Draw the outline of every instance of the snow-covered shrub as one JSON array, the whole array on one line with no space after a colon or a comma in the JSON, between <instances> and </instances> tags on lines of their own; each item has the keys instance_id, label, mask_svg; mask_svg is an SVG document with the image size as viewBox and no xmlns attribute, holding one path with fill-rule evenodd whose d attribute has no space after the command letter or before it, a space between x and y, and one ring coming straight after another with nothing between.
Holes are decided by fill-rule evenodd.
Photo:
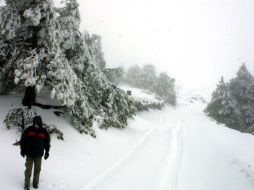
<instances>
[{"instance_id":1,"label":"snow-covered shrub","mask_svg":"<svg viewBox=\"0 0 254 190\"><path fill-rule=\"evenodd\" d=\"M16 129L20 132L21 132L26 128L32 125L33 121L33 115L29 110L20 108L16 108L9 111L4 121L5 125L6 125L7 129ZM44 122L43 123L43 127L48 131L50 135L56 135L59 140L64 140L64 136L63 134L56 126L48 124Z\"/></svg>"},{"instance_id":2,"label":"snow-covered shrub","mask_svg":"<svg viewBox=\"0 0 254 190\"><path fill-rule=\"evenodd\" d=\"M164 102L157 102L141 101L137 101L136 99L135 104L135 105L138 111L148 111L150 109L157 109L161 110L164 106Z\"/></svg>"}]
</instances>

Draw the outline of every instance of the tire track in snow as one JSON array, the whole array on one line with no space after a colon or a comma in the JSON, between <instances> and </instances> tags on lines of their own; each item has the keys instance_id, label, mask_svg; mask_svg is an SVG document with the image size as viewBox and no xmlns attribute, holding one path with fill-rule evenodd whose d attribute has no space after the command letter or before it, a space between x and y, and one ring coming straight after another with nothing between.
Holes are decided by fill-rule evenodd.
<instances>
[{"instance_id":1,"label":"tire track in snow","mask_svg":"<svg viewBox=\"0 0 254 190\"><path fill-rule=\"evenodd\" d=\"M161 165L160 161L155 160L155 161L159 163L150 163L158 166L155 170L159 170L156 174L152 174L158 179L155 179L155 185L157 180L157 186L156 190L160 187L159 189L177 189L172 187L172 182L176 188L177 184L177 173L181 164L175 164L179 158L181 156L177 154L177 156L171 155L174 151L178 149L178 145L179 137L181 133L181 126L180 119L175 116L175 114L171 115L169 118L168 115L163 114L160 112L156 112L156 116L155 114L154 117L158 116L158 120L154 120L152 117L148 118L154 126L142 136L128 152L107 169L95 178L88 184L79 190L87 190L98 189L105 179L109 178L109 179L113 177L115 171L120 171L125 168L129 164L135 163L135 158L141 155L141 157L147 155L149 146L155 143L160 146L160 145L164 145L164 141L166 142L165 147L165 152L160 152L158 157L163 163L165 162L166 164ZM172 174L172 168L174 168L173 172ZM167 149L170 151L166 151ZM142 165L143 163L139 163Z\"/></svg>"},{"instance_id":2,"label":"tire track in snow","mask_svg":"<svg viewBox=\"0 0 254 190\"><path fill-rule=\"evenodd\" d=\"M79 189L82 190L90 190L96 187L100 182L102 180L108 176L112 172L118 168L126 162L127 162L131 159L128 159L132 156L135 157L135 153L139 151L137 150L142 147L145 142L153 135L157 127L155 123L153 128L152 128L148 131L130 148L128 152L119 159L112 165L105 170L88 184L84 187ZM173 118L171 125L173 125L174 122L175 124L175 120ZM162 119L161 117L160 119Z\"/></svg>"},{"instance_id":3,"label":"tire track in snow","mask_svg":"<svg viewBox=\"0 0 254 190\"><path fill-rule=\"evenodd\" d=\"M134 153L146 140L153 132L154 130L154 128L152 128L142 136L135 145L131 147L129 151L118 160L112 165L105 170L99 175L94 179L87 185L85 187L80 189L81 190L89 190L93 188L103 179L113 171L124 163L128 158L129 157L134 154Z\"/></svg>"},{"instance_id":4,"label":"tire track in snow","mask_svg":"<svg viewBox=\"0 0 254 190\"><path fill-rule=\"evenodd\" d=\"M177 119L176 125L171 129L171 136L168 147L169 148L168 155L166 158L165 168L162 172L161 175L161 179L158 190L177 190L178 182L178 178L180 171L183 153L183 137L184 127L182 121L179 116L175 116Z\"/></svg>"}]
</instances>

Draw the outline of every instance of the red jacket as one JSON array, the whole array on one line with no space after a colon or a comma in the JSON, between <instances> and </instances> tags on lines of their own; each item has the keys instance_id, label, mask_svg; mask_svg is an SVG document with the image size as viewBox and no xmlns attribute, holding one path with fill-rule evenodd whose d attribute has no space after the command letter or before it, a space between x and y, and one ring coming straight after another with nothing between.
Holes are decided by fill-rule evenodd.
<instances>
[{"instance_id":1,"label":"red jacket","mask_svg":"<svg viewBox=\"0 0 254 190\"><path fill-rule=\"evenodd\" d=\"M44 149L46 153L48 153L50 149L50 136L46 129L42 127L29 126L24 132L23 132L20 143L21 150L25 155L33 157L42 157L44 154Z\"/></svg>"}]
</instances>

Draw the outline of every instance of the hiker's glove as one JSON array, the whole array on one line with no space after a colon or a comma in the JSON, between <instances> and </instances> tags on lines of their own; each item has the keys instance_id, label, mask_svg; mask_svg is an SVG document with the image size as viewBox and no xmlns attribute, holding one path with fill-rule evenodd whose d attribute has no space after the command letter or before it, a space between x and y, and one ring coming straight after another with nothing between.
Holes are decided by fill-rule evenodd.
<instances>
[{"instance_id":1,"label":"hiker's glove","mask_svg":"<svg viewBox=\"0 0 254 190\"><path fill-rule=\"evenodd\" d=\"M20 153L22 157L25 157L25 155L23 151L20 152Z\"/></svg>"},{"instance_id":2,"label":"hiker's glove","mask_svg":"<svg viewBox=\"0 0 254 190\"><path fill-rule=\"evenodd\" d=\"M47 151L44 156L45 161L49 156L49 153Z\"/></svg>"}]
</instances>

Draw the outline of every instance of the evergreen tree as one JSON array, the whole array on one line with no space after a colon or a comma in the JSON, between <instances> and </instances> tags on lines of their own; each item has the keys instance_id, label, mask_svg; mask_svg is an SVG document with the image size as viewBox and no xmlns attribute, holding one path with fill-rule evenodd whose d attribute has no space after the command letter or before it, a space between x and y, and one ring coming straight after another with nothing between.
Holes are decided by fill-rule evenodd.
<instances>
[{"instance_id":1,"label":"evergreen tree","mask_svg":"<svg viewBox=\"0 0 254 190\"><path fill-rule=\"evenodd\" d=\"M139 88L146 89L157 94L158 95L167 103L169 103L173 105L176 105L176 98L175 83L175 79L172 78L167 75L167 73L160 73L159 77L156 76L155 66L151 65L144 65L142 69L139 66L135 65L137 66L130 67L126 75L125 82L130 85Z\"/></svg>"},{"instance_id":2,"label":"evergreen tree","mask_svg":"<svg viewBox=\"0 0 254 190\"><path fill-rule=\"evenodd\" d=\"M166 74L168 73L161 73L155 83L154 88L154 92L158 94L166 103L169 103L173 105L176 105L176 100L175 83L175 79L171 78Z\"/></svg>"},{"instance_id":3,"label":"evergreen tree","mask_svg":"<svg viewBox=\"0 0 254 190\"><path fill-rule=\"evenodd\" d=\"M140 87L139 81L141 77L142 70L141 69L138 65L137 65L130 67L127 72L126 75L125 79L126 83L132 86L136 87Z\"/></svg>"},{"instance_id":4,"label":"evergreen tree","mask_svg":"<svg viewBox=\"0 0 254 190\"><path fill-rule=\"evenodd\" d=\"M246 67L244 63L240 68L237 74L237 77L231 80L229 86L232 93L232 95L237 102L238 104L238 109L241 111L242 117L244 121L244 125L242 126L242 130L245 131L250 127L254 127L254 92L253 94L254 79L250 72L249 72Z\"/></svg>"},{"instance_id":5,"label":"evergreen tree","mask_svg":"<svg viewBox=\"0 0 254 190\"><path fill-rule=\"evenodd\" d=\"M133 115L136 111L133 103L126 94L109 82L107 78L101 70L105 65L101 48L100 37L93 35L91 38L79 33L80 17L78 9L78 4L76 0L64 0L65 6L56 9L53 5L52 0L6 0L6 5L0 9L0 76L1 81L0 92L4 94L31 86L35 86L39 94L41 87L47 87L51 92L51 97L56 98L59 102L68 107L68 112L71 117L72 123L80 132L88 133L95 137L94 131L91 129L95 117L99 116L104 117L106 122L113 114L110 124L115 127L125 127L127 122L127 118Z\"/></svg>"},{"instance_id":6,"label":"evergreen tree","mask_svg":"<svg viewBox=\"0 0 254 190\"><path fill-rule=\"evenodd\" d=\"M207 105L206 111L208 115L212 117L218 121L225 124L229 127L236 129L243 132L249 132L254 133L254 78L247 69L244 63L240 68L237 74L236 78L232 79L228 84L225 84L223 80L219 84L213 94L211 102Z\"/></svg>"},{"instance_id":7,"label":"evergreen tree","mask_svg":"<svg viewBox=\"0 0 254 190\"><path fill-rule=\"evenodd\" d=\"M154 85L156 80L156 74L155 67L152 65L144 65L142 69L142 71L139 82L140 82L140 86L145 89L153 90Z\"/></svg>"},{"instance_id":8,"label":"evergreen tree","mask_svg":"<svg viewBox=\"0 0 254 190\"><path fill-rule=\"evenodd\" d=\"M236 128L240 129L241 127L241 114L240 112L237 108L237 103L233 98L230 91L229 86L229 85L225 83L223 78L222 76L221 80L217 86L216 90L213 92L211 101L208 105L205 111L209 114L208 115L212 117L219 122L227 125L232 128Z\"/></svg>"},{"instance_id":9,"label":"evergreen tree","mask_svg":"<svg viewBox=\"0 0 254 190\"><path fill-rule=\"evenodd\" d=\"M154 84L156 79L156 74L155 67L152 65L144 65L141 69L139 66L135 65L135 66L130 67L126 74L126 82L131 85L138 88L148 89L152 90Z\"/></svg>"},{"instance_id":10,"label":"evergreen tree","mask_svg":"<svg viewBox=\"0 0 254 190\"><path fill-rule=\"evenodd\" d=\"M237 77L231 80L229 86L233 96L240 104L245 104L252 103L249 101L254 98L253 96L254 94L251 93L252 88L251 87L253 84L254 79L250 72L247 69L244 63L240 68L237 74Z\"/></svg>"},{"instance_id":11,"label":"evergreen tree","mask_svg":"<svg viewBox=\"0 0 254 190\"><path fill-rule=\"evenodd\" d=\"M89 48L90 53L92 56L92 57L97 64L100 68L103 71L106 67L106 63L104 59L104 54L102 50L101 36L94 34L90 37L89 33L87 31L85 34L85 41Z\"/></svg>"}]
</instances>

